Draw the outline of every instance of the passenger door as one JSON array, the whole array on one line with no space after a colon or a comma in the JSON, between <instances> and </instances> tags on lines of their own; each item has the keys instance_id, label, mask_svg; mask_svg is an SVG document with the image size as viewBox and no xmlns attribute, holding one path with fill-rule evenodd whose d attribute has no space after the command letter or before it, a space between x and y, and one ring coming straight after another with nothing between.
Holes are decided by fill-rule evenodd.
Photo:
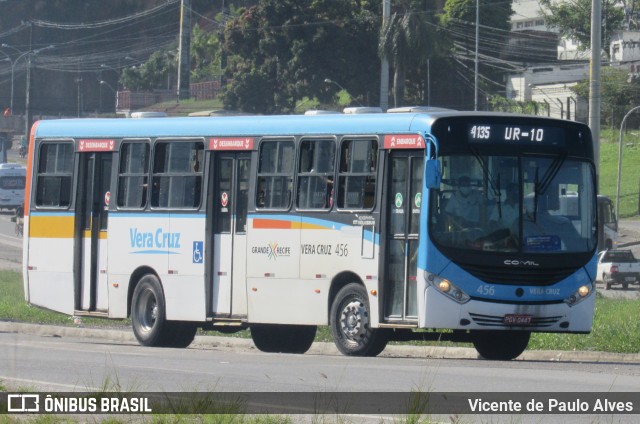
<instances>
[{"instance_id":1,"label":"passenger door","mask_svg":"<svg viewBox=\"0 0 640 424\"><path fill-rule=\"evenodd\" d=\"M107 236L108 216L111 188L112 152L83 152L81 147L79 170L79 176L76 197L76 213L77 219L75 227L74 262L75 310L87 312L108 312L107 259Z\"/></svg>"},{"instance_id":2,"label":"passenger door","mask_svg":"<svg viewBox=\"0 0 640 424\"><path fill-rule=\"evenodd\" d=\"M387 175L387 193L385 197L386 229L384 284L385 301L384 308L384 316L386 321L417 321L417 262L419 237L420 214L422 199L422 185L424 161L424 150L391 150L389 156L389 163L386 169Z\"/></svg>"},{"instance_id":3,"label":"passenger door","mask_svg":"<svg viewBox=\"0 0 640 424\"><path fill-rule=\"evenodd\" d=\"M208 241L212 253L211 290L211 311L215 317L237 318L247 316L246 279L246 232L250 165L250 152L215 152L213 159L213 182L209 196L212 200L208 215L213 229L212 240Z\"/></svg>"}]
</instances>

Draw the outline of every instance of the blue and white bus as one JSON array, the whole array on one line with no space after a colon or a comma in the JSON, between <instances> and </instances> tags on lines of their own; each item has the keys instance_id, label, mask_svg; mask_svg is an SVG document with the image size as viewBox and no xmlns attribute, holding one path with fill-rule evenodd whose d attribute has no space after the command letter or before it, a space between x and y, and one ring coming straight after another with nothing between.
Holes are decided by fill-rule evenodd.
<instances>
[{"instance_id":1,"label":"blue and white bus","mask_svg":"<svg viewBox=\"0 0 640 424\"><path fill-rule=\"evenodd\" d=\"M422 112L300 116L245 116L200 118L100 119L39 121L32 131L25 203L24 285L26 298L31 304L77 316L131 318L133 331L141 345L188 347L199 326L228 332L249 328L255 345L262 351L304 353L312 345L318 326L330 326L337 348L346 355L373 356L382 352L388 341L433 338L472 342L485 359L514 359L525 350L532 332L590 333L595 303L596 206L595 172L591 134L584 124L529 116L443 111ZM564 212L559 200L569 192L577 198L570 215Z\"/></svg>"}]
</instances>

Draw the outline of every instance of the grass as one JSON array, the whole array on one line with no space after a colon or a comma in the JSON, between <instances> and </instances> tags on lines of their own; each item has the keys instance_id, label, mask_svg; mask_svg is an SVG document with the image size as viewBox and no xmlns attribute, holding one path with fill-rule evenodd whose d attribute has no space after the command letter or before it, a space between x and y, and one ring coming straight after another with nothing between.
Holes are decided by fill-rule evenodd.
<instances>
[{"instance_id":1,"label":"grass","mask_svg":"<svg viewBox=\"0 0 640 424\"><path fill-rule=\"evenodd\" d=\"M528 348L533 350L590 351L597 351L619 353L638 353L640 349L640 320L628 318L640 316L640 302L633 300L604 298L598 294L593 329L590 334L586 335L534 333ZM13 271L0 271L0 320L56 325L74 325L72 319L65 315L29 306L24 300L21 274ZM117 327L129 329L130 325L128 320L111 320L88 318L82 317L82 324L87 327ZM326 327L319 327L316 342L332 342L330 330ZM204 334L245 338L249 337L249 331L241 331L232 335L206 331ZM422 342L427 344L445 346L466 346L447 342Z\"/></svg>"},{"instance_id":2,"label":"grass","mask_svg":"<svg viewBox=\"0 0 640 424\"><path fill-rule=\"evenodd\" d=\"M622 159L620 191L620 218L627 218L639 216L640 199L640 166L640 130L631 130L623 133ZM600 149L600 193L611 198L615 205L617 193L619 150L619 131L609 130L602 130Z\"/></svg>"}]
</instances>

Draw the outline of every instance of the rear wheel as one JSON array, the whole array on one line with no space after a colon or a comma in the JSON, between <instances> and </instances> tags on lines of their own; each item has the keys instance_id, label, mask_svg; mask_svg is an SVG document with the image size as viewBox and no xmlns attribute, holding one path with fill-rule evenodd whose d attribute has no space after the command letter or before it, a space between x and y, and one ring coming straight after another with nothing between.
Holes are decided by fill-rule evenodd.
<instances>
[{"instance_id":1,"label":"rear wheel","mask_svg":"<svg viewBox=\"0 0 640 424\"><path fill-rule=\"evenodd\" d=\"M317 327L313 326L277 325L256 325L251 327L251 333L252 339L256 347L262 352L279 353L287 353L302 354L309 350L315 338Z\"/></svg>"},{"instance_id":2,"label":"rear wheel","mask_svg":"<svg viewBox=\"0 0 640 424\"><path fill-rule=\"evenodd\" d=\"M475 331L473 343L478 352L484 359L493 360L510 360L514 359L524 352L528 344L531 332L527 331Z\"/></svg>"},{"instance_id":3,"label":"rear wheel","mask_svg":"<svg viewBox=\"0 0 640 424\"><path fill-rule=\"evenodd\" d=\"M135 336L141 345L148 346L166 346L170 341L172 334L171 325L165 320L165 302L162 288L158 279L154 274L146 274L139 281L134 291L132 301L131 314L132 328Z\"/></svg>"},{"instance_id":4,"label":"rear wheel","mask_svg":"<svg viewBox=\"0 0 640 424\"><path fill-rule=\"evenodd\" d=\"M370 308L366 291L362 284L352 283L342 288L337 294L332 304L330 315L330 324L334 342L340 352L350 356L376 356L384 350L388 341L388 334L384 330L371 328L370 323Z\"/></svg>"}]
</instances>

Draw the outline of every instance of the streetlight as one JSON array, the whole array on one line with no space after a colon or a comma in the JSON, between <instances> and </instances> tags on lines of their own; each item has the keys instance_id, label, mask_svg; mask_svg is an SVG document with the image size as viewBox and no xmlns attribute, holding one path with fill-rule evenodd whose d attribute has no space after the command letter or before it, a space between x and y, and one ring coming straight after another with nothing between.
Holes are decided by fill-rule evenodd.
<instances>
[{"instance_id":1,"label":"streetlight","mask_svg":"<svg viewBox=\"0 0 640 424\"><path fill-rule=\"evenodd\" d=\"M118 92L107 82L103 80L100 80L99 83L108 87L115 95L115 105L114 109L117 114L118 100Z\"/></svg>"},{"instance_id":2,"label":"streetlight","mask_svg":"<svg viewBox=\"0 0 640 424\"><path fill-rule=\"evenodd\" d=\"M27 66L26 94L25 105L25 136L28 140L31 121L30 108L30 95L31 73L31 59L32 55L36 55L45 50L51 49L55 46L51 45L40 49L32 50L26 52L28 65Z\"/></svg>"},{"instance_id":3,"label":"streetlight","mask_svg":"<svg viewBox=\"0 0 640 424\"><path fill-rule=\"evenodd\" d=\"M353 101L354 99L356 103L357 102L359 106L364 107L364 105L349 93L348 90L347 90L337 82L328 78L324 78L324 83L329 84L334 84L342 90L346 92Z\"/></svg>"},{"instance_id":4,"label":"streetlight","mask_svg":"<svg viewBox=\"0 0 640 424\"><path fill-rule=\"evenodd\" d=\"M24 52L8 44L4 43L0 47L6 48L10 48L16 51L19 55L14 61L7 55L11 63L11 88L10 109L13 114L14 92L14 75L15 67L21 58L27 57L26 95L25 100L25 137L28 137L30 122L29 111L30 89L31 56L39 53L42 51L53 48L53 45L38 49Z\"/></svg>"},{"instance_id":5,"label":"streetlight","mask_svg":"<svg viewBox=\"0 0 640 424\"><path fill-rule=\"evenodd\" d=\"M11 113L13 113L14 91L14 73L15 67L17 63L21 58L26 56L30 52L23 52L12 46L8 44L4 43L0 47L6 48L10 48L14 50L20 54L14 61L9 56L5 54L10 62L11 64L11 88L10 103L10 107Z\"/></svg>"},{"instance_id":6,"label":"streetlight","mask_svg":"<svg viewBox=\"0 0 640 424\"><path fill-rule=\"evenodd\" d=\"M640 108L640 106L637 106L628 111L621 122L619 138L619 151L618 174L617 187L616 210L616 225L620 224L619 223L620 215L620 188L621 174L622 154L622 150L623 130L625 122L628 116L632 113Z\"/></svg>"}]
</instances>

